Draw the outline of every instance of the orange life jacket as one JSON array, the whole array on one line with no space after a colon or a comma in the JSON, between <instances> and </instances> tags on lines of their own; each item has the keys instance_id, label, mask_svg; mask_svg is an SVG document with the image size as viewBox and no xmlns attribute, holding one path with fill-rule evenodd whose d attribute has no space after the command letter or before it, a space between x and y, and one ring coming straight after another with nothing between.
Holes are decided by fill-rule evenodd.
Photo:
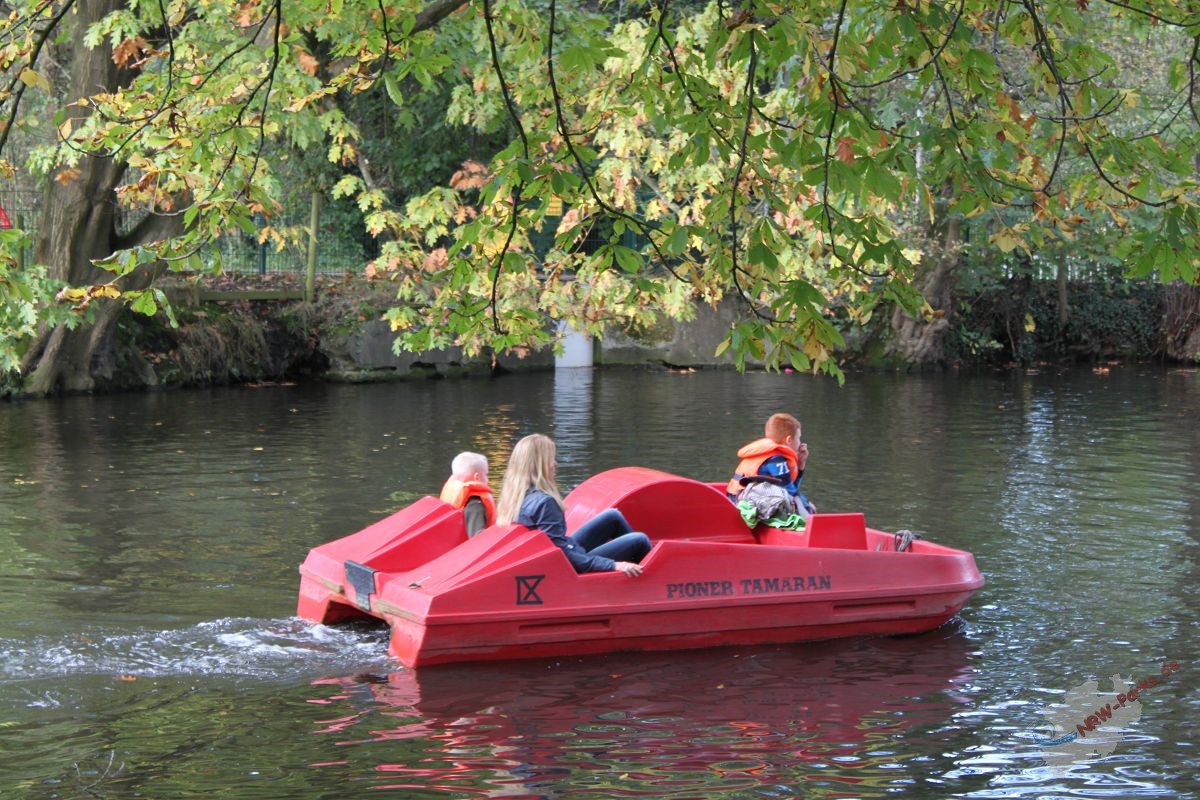
<instances>
[{"instance_id":1,"label":"orange life jacket","mask_svg":"<svg viewBox=\"0 0 1200 800\"><path fill-rule=\"evenodd\" d=\"M461 481L452 477L446 481L440 495L441 500L459 509L464 509L468 501L473 497L478 497L484 505L486 516L486 525L491 526L495 521L495 506L492 492L488 484L477 481Z\"/></svg>"},{"instance_id":2,"label":"orange life jacket","mask_svg":"<svg viewBox=\"0 0 1200 800\"><path fill-rule=\"evenodd\" d=\"M740 479L757 475L759 469L767 459L777 456L782 456L787 460L791 482L795 482L800 473L795 451L785 445L768 438L761 438L742 447L737 454L741 460L726 488L728 494L735 495L741 492L744 487Z\"/></svg>"}]
</instances>

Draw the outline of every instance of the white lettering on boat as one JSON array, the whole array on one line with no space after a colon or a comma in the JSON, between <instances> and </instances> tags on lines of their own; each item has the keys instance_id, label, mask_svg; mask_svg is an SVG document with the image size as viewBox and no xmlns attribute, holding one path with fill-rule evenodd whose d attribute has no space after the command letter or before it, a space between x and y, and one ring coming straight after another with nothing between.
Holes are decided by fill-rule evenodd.
<instances>
[{"instance_id":1,"label":"white lettering on boat","mask_svg":"<svg viewBox=\"0 0 1200 800\"><path fill-rule=\"evenodd\" d=\"M809 575L803 576L744 578L736 582L727 580L721 581L703 581L672 583L666 585L666 599L715 597L780 593L794 593L812 591L830 590L832 586L831 575Z\"/></svg>"}]
</instances>

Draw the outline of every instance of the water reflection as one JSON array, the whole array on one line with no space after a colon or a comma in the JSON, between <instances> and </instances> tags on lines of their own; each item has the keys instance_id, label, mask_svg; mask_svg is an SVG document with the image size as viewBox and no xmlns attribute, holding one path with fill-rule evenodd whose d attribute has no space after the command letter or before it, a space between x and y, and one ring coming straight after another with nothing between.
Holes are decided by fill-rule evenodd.
<instances>
[{"instance_id":1,"label":"water reflection","mask_svg":"<svg viewBox=\"0 0 1200 800\"><path fill-rule=\"evenodd\" d=\"M496 665L461 665L324 679L315 684L332 692L312 702L328 705L331 715L318 723L317 734L333 737L361 769L371 771L374 788L436 787L483 796L553 796L552 786L566 779L573 787L572 796L683 798L772 794L782 787L809 797L882 796L921 778L920 758L933 741L949 742L956 730L947 721L970 700L963 690L978 674L962 629L951 626L920 637L811 644L807 646L684 652L665 658L638 654Z\"/></svg>"},{"instance_id":2,"label":"water reflection","mask_svg":"<svg viewBox=\"0 0 1200 800\"><path fill-rule=\"evenodd\" d=\"M556 368L553 379L554 389L554 426L551 435L555 438L561 467L569 472L579 466L579 455L588 450L594 438L593 419L593 371L590 367Z\"/></svg>"}]
</instances>

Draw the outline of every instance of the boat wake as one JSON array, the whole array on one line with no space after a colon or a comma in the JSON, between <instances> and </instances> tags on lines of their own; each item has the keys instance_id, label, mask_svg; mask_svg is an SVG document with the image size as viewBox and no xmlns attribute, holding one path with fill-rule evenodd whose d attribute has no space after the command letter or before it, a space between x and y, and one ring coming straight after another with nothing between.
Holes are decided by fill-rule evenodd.
<instances>
[{"instance_id":1,"label":"boat wake","mask_svg":"<svg viewBox=\"0 0 1200 800\"><path fill-rule=\"evenodd\" d=\"M64 635L60 638L40 637L30 640L0 639L0 685L39 679L72 676L111 676L130 679L196 675L291 681L301 677L345 669L386 669L386 627L330 627L296 619L224 618L177 629L159 630L143 629L116 631L97 628Z\"/></svg>"}]
</instances>

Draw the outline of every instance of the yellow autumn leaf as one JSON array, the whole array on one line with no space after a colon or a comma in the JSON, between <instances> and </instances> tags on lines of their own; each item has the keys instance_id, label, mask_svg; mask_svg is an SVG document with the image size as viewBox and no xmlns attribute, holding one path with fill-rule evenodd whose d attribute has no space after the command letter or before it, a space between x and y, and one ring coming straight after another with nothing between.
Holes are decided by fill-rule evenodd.
<instances>
[{"instance_id":1,"label":"yellow autumn leaf","mask_svg":"<svg viewBox=\"0 0 1200 800\"><path fill-rule=\"evenodd\" d=\"M1016 235L1012 229L1006 227L989 237L989 242L1000 248L1002 252L1009 253L1022 244L1021 239Z\"/></svg>"},{"instance_id":2,"label":"yellow autumn leaf","mask_svg":"<svg viewBox=\"0 0 1200 800\"><path fill-rule=\"evenodd\" d=\"M806 339L803 344L801 349L805 356L815 363L821 363L829 359L829 349L820 341L812 337Z\"/></svg>"},{"instance_id":3,"label":"yellow autumn leaf","mask_svg":"<svg viewBox=\"0 0 1200 800\"><path fill-rule=\"evenodd\" d=\"M56 294L56 300L69 302L73 303L77 303L83 300L87 297L87 290L83 288L73 287L65 287Z\"/></svg>"},{"instance_id":4,"label":"yellow autumn leaf","mask_svg":"<svg viewBox=\"0 0 1200 800\"><path fill-rule=\"evenodd\" d=\"M32 88L40 88L49 91L51 87L48 79L43 75L30 68L26 67L21 72L19 76L20 80L28 86Z\"/></svg>"}]
</instances>

